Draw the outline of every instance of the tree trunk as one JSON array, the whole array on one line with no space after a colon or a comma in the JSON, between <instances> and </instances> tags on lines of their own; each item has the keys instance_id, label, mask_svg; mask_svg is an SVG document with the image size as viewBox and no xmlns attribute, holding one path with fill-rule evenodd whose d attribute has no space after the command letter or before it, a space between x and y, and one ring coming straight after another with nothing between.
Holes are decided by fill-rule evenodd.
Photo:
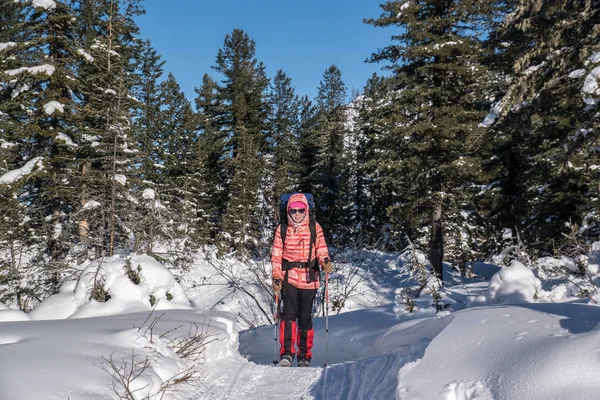
<instances>
[{"instance_id":1,"label":"tree trunk","mask_svg":"<svg viewBox=\"0 0 600 400\"><path fill-rule=\"evenodd\" d=\"M82 166L81 177L82 178L81 204L82 208L86 204L87 200L87 187L85 179L87 167L87 163L85 161ZM81 241L83 241L88 238L89 233L89 229L88 220L84 219L79 222L79 237Z\"/></svg>"},{"instance_id":2,"label":"tree trunk","mask_svg":"<svg viewBox=\"0 0 600 400\"><path fill-rule=\"evenodd\" d=\"M430 259L434 274L438 279L443 280L443 242L442 219L442 205L441 178L438 172L433 179L433 199L434 203L432 215L431 227L430 250Z\"/></svg>"}]
</instances>

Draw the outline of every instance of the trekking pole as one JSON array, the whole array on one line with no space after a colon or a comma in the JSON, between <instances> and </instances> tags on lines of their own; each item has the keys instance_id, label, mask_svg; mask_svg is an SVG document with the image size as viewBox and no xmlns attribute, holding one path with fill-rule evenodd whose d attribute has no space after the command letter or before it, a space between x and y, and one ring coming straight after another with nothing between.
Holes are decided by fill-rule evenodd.
<instances>
[{"instance_id":1,"label":"trekking pole","mask_svg":"<svg viewBox=\"0 0 600 400\"><path fill-rule=\"evenodd\" d=\"M328 296L328 273L326 273L325 276L325 308L326 330L326 340L325 345L326 349L325 356L325 362L324 367L328 366L327 365L328 359L328 331L329 333L328 320L329 305Z\"/></svg>"},{"instance_id":2,"label":"trekking pole","mask_svg":"<svg viewBox=\"0 0 600 400\"><path fill-rule=\"evenodd\" d=\"M327 376L328 368L327 370L328 356L328 334L329 330L328 323L328 313L329 309L328 298L328 272L325 275L325 309L326 329L325 352L324 376L324 380L322 392L322 397L324 400L326 399L327 381Z\"/></svg>"},{"instance_id":3,"label":"trekking pole","mask_svg":"<svg viewBox=\"0 0 600 400\"><path fill-rule=\"evenodd\" d=\"M277 333L278 329L279 309L279 292L276 292L274 297L275 301L274 316L275 323L274 324L274 354L273 363L275 367L278 364L277 355L277 346L278 342Z\"/></svg>"}]
</instances>

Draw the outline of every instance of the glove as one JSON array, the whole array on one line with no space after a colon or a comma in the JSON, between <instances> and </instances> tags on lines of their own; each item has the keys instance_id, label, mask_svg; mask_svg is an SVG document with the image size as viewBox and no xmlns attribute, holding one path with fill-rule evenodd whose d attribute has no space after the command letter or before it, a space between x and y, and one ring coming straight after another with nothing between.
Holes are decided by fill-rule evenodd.
<instances>
[{"instance_id":1,"label":"glove","mask_svg":"<svg viewBox=\"0 0 600 400\"><path fill-rule=\"evenodd\" d=\"M273 291L276 293L278 293L280 292L282 288L281 279L275 278L277 279L273 279L272 284Z\"/></svg>"},{"instance_id":2,"label":"glove","mask_svg":"<svg viewBox=\"0 0 600 400\"><path fill-rule=\"evenodd\" d=\"M325 258L323 262L322 269L323 272L327 273L331 273L332 271L333 265L329 258Z\"/></svg>"}]
</instances>

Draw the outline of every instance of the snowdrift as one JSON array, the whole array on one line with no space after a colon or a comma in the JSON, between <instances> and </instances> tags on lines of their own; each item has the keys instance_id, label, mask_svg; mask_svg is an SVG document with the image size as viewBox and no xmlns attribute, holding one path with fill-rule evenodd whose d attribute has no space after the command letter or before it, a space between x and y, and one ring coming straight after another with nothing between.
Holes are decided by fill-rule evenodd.
<instances>
[{"instance_id":1,"label":"snowdrift","mask_svg":"<svg viewBox=\"0 0 600 400\"><path fill-rule=\"evenodd\" d=\"M128 257L116 256L95 260L84 268L78 281L67 282L63 285L59 294L50 297L45 300L30 313L31 319L46 319L79 318L143 311L192 308L184 290L174 277L170 271L152 257L145 255L135 255Z\"/></svg>"}]
</instances>

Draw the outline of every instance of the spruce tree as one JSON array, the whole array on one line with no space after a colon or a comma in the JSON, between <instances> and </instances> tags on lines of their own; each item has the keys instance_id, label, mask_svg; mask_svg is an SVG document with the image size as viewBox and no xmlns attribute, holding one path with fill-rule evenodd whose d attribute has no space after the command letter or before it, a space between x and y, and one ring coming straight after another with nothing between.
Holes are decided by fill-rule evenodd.
<instances>
[{"instance_id":1,"label":"spruce tree","mask_svg":"<svg viewBox=\"0 0 600 400\"><path fill-rule=\"evenodd\" d=\"M13 78L1 76L0 82L0 245L5 251L0 254L0 302L10 305L15 305L23 311L27 293L21 286L24 272L18 261L31 242L27 229L29 219L25 205L18 198L27 192L27 179L14 180L5 175L24 166L22 150L25 144L25 127L22 121L28 115L19 109L19 104L13 95L16 85L10 82ZM30 38L31 32L24 29L26 9L23 4L6 0L2 2L0 17L0 71L11 70L22 66L24 54L18 50Z\"/></svg>"},{"instance_id":2,"label":"spruce tree","mask_svg":"<svg viewBox=\"0 0 600 400\"><path fill-rule=\"evenodd\" d=\"M157 183L161 180L160 173L161 158L158 153L161 149L159 138L160 133L161 91L159 82L163 74L163 67L165 62L148 41L143 41L140 45L140 55L138 77L138 83L133 88L135 96L140 102L134 124L136 140L140 143L140 148L142 155L141 175L144 180Z\"/></svg>"},{"instance_id":3,"label":"spruce tree","mask_svg":"<svg viewBox=\"0 0 600 400\"><path fill-rule=\"evenodd\" d=\"M201 87L195 89L197 95L195 102L197 113L197 130L199 134L195 151L195 159L196 182L198 196L194 227L196 239L199 243L214 243L218 233L221 229L223 217L226 211L228 188L229 184L225 166L225 162L228 156L226 148L227 133L220 129L222 119L226 115L224 105L218 97L218 85L209 75L205 73Z\"/></svg>"},{"instance_id":4,"label":"spruce tree","mask_svg":"<svg viewBox=\"0 0 600 400\"><path fill-rule=\"evenodd\" d=\"M140 101L134 97L134 86L138 81L136 73L138 62L138 28L133 18L143 12L138 0L103 0L96 2L84 2L81 7L82 22L92 25L82 27L83 40L89 45L90 61L80 69L83 95L82 126L85 130L84 162L80 172L82 207L79 213L86 223L81 229L84 242L93 248L96 255L112 255L120 248L134 249L138 245L137 236L144 228L138 224L142 219L135 206L136 198L141 198L143 189L137 182L134 165L138 165L142 156L132 128L134 111L140 107Z\"/></svg>"},{"instance_id":5,"label":"spruce tree","mask_svg":"<svg viewBox=\"0 0 600 400\"><path fill-rule=\"evenodd\" d=\"M313 193L316 186L316 181L315 164L317 152L317 147L314 139L316 118L316 108L308 96L304 96L299 100L298 135L300 150L300 192Z\"/></svg>"},{"instance_id":6,"label":"spruce tree","mask_svg":"<svg viewBox=\"0 0 600 400\"><path fill-rule=\"evenodd\" d=\"M489 133L495 157L490 165L495 173L494 180L500 189L493 193L493 219L497 231L509 228L527 244L540 251L553 252L562 245L561 234L567 231L565 224L590 227L597 218L598 200L598 179L597 160L598 131L597 106L593 90L586 91L586 82L594 82L592 71L600 64L598 50L600 9L593 2L541 1L517 1L515 8L496 32L499 51L496 65L505 67L498 72L510 77L510 84L504 95L498 97L498 118Z\"/></svg>"},{"instance_id":7,"label":"spruce tree","mask_svg":"<svg viewBox=\"0 0 600 400\"><path fill-rule=\"evenodd\" d=\"M8 83L2 92L2 140L7 151L2 173L9 171L20 171L24 174L15 180L4 174L2 192L11 207L19 211L11 217L11 225L18 226L19 237L9 235L12 271L16 272L14 260L16 246L26 243L34 268L19 273L34 275L37 280L32 279L16 293L20 308L28 308L24 288L29 300L42 297L57 290L66 272L64 260L77 234L77 225L73 218L78 205L79 189L73 173L78 167L80 132L78 128L78 113L80 109L81 89L76 76L77 67L82 58L75 10L67 0L46 3L14 4L7 5L8 12L3 19L2 40L8 40L8 45L3 43L1 80Z\"/></svg>"},{"instance_id":8,"label":"spruce tree","mask_svg":"<svg viewBox=\"0 0 600 400\"><path fill-rule=\"evenodd\" d=\"M269 170L272 175L268 180L265 190L270 191L270 197L271 221L277 221L272 217L278 215L279 196L284 193L294 192L298 190L301 173L301 156L299 140L299 101L291 84L291 80L283 71L279 70L274 79L267 99L270 107L269 124L272 158L269 164Z\"/></svg>"},{"instance_id":9,"label":"spruce tree","mask_svg":"<svg viewBox=\"0 0 600 400\"><path fill-rule=\"evenodd\" d=\"M346 135L346 110L345 106L346 94L346 87L342 80L340 70L333 64L325 71L323 79L320 83L316 103L316 117L313 137L316 148L314 175L314 191L318 201L317 212L321 223L326 229L329 239L335 233L340 234L343 226L347 226L347 197L347 169L344 142Z\"/></svg>"},{"instance_id":10,"label":"spruce tree","mask_svg":"<svg viewBox=\"0 0 600 400\"><path fill-rule=\"evenodd\" d=\"M163 207L154 207L152 213L153 237L150 244L158 237L172 242L182 240L187 228L187 221L194 218L198 193L194 175L194 155L196 143L196 137L195 116L190 103L186 98L174 76L170 73L167 79L160 86L160 110L158 118L158 133L155 145L161 178L155 186L158 198L163 203Z\"/></svg>"},{"instance_id":11,"label":"spruce tree","mask_svg":"<svg viewBox=\"0 0 600 400\"><path fill-rule=\"evenodd\" d=\"M409 234L420 235L428 220L430 224L429 241L430 260L437 277L442 278L442 262L444 255L444 233L450 243L460 241L461 229L444 231L443 225L452 222L451 226L460 227L461 211L469 212L473 207L465 190L480 179L477 175L480 168L475 145L478 133L478 124L485 115L482 105L487 104L482 87L489 81L488 72L482 62L483 40L495 15L495 2L388 1L381 6L384 11L380 18L365 21L376 26L397 26L403 29L394 39L394 43L375 53L370 60L374 62L386 61L392 64L388 67L394 74L396 96L391 104L393 111L388 114L392 128L386 141L385 158L381 160L379 171L389 185L395 204L389 211L396 220L401 220ZM457 254L448 254L454 262Z\"/></svg>"},{"instance_id":12,"label":"spruce tree","mask_svg":"<svg viewBox=\"0 0 600 400\"><path fill-rule=\"evenodd\" d=\"M258 189L264 172L262 159L266 149L266 127L267 107L265 95L268 84L264 65L255 58L255 42L242 30L237 29L226 36L223 47L219 51L214 69L224 77L218 91L219 100L225 105L221 128L227 135L226 149L230 157L226 165L228 176L229 193L226 212L223 221L223 243L231 246L241 253L256 250L258 244L256 240L261 229L259 223L262 212Z\"/></svg>"},{"instance_id":13,"label":"spruce tree","mask_svg":"<svg viewBox=\"0 0 600 400\"><path fill-rule=\"evenodd\" d=\"M367 246L385 245L385 238L381 236L382 227L387 228L388 224L387 209L390 204L388 195L384 189L377 172L379 164L380 149L379 140L387 130L384 112L389 109L384 105L390 93L387 84L387 80L374 74L367 82L364 89L364 94L356 106L357 113L354 129L356 137L356 165L353 172L355 176L354 202L356 206L354 213L354 223L357 227L357 238L362 245Z\"/></svg>"}]
</instances>

